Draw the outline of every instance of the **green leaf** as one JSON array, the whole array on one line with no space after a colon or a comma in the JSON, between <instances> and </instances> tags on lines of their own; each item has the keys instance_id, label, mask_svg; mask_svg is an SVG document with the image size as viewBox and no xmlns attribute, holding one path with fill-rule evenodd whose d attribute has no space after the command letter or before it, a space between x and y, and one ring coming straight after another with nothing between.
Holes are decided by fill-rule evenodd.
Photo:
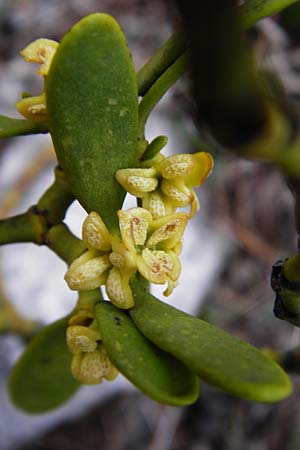
<instances>
[{"instance_id":1,"label":"green leaf","mask_svg":"<svg viewBox=\"0 0 300 450\"><path fill-rule=\"evenodd\" d=\"M118 23L108 14L91 14L80 21L63 38L54 57L49 74L46 80L47 106L50 130L59 161L75 195L86 210L98 212L111 230L118 230L116 211L121 208L126 193L113 177L117 169L138 166L137 136L138 118L138 98L135 71L127 43Z\"/></svg>"},{"instance_id":2,"label":"green leaf","mask_svg":"<svg viewBox=\"0 0 300 450\"><path fill-rule=\"evenodd\" d=\"M20 135L24 135L42 133L48 133L47 125L35 123L25 119L17 119L4 116L0 114L0 138L4 138L16 136Z\"/></svg>"},{"instance_id":3,"label":"green leaf","mask_svg":"<svg viewBox=\"0 0 300 450\"><path fill-rule=\"evenodd\" d=\"M199 392L199 380L179 361L170 355L159 349L145 338L138 330L128 315L123 311L115 307L111 303L105 302L101 302L96 307L96 316L104 344L110 359L122 374L144 393L153 399L159 402L175 406L180 406L189 405L197 400Z\"/></svg>"},{"instance_id":4,"label":"green leaf","mask_svg":"<svg viewBox=\"0 0 300 450\"><path fill-rule=\"evenodd\" d=\"M29 413L41 413L55 408L59 406L69 399L81 385L71 376L70 367L72 356L66 345L65 338L65 334L67 319L64 318L46 327L35 336L31 341L23 354L17 362L12 371L9 380L9 391L10 397L15 406Z\"/></svg>"},{"instance_id":5,"label":"green leaf","mask_svg":"<svg viewBox=\"0 0 300 450\"><path fill-rule=\"evenodd\" d=\"M216 386L232 394L246 399L263 402L273 402L283 399L291 393L291 383L289 377L275 362L251 345L202 320L184 313L158 300L147 292L142 282L136 279L132 281L132 287L134 294L135 306L130 310L130 314L138 329L150 340L163 350L172 354L208 383Z\"/></svg>"}]
</instances>

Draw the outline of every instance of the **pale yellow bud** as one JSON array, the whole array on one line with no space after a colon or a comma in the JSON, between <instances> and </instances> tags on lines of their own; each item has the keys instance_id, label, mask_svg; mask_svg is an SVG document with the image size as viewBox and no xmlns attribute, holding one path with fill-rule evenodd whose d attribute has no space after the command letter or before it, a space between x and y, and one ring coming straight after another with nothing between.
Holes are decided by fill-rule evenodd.
<instances>
[{"instance_id":1,"label":"pale yellow bud","mask_svg":"<svg viewBox=\"0 0 300 450\"><path fill-rule=\"evenodd\" d=\"M91 352L77 354L73 356L73 359L71 365L71 371L73 375L77 380L83 384L96 384L101 383L104 377L109 377L112 371L112 365L106 353L102 351L101 347Z\"/></svg>"},{"instance_id":2,"label":"pale yellow bud","mask_svg":"<svg viewBox=\"0 0 300 450\"><path fill-rule=\"evenodd\" d=\"M22 99L16 103L16 107L19 113L23 115L27 119L37 122L43 122L47 121L46 95L43 92L40 96L28 97Z\"/></svg>"},{"instance_id":3,"label":"pale yellow bud","mask_svg":"<svg viewBox=\"0 0 300 450\"><path fill-rule=\"evenodd\" d=\"M166 215L166 210L162 195L157 191L149 193L147 196L146 195L143 199L143 208L149 210L154 220L155 220Z\"/></svg>"},{"instance_id":4,"label":"pale yellow bud","mask_svg":"<svg viewBox=\"0 0 300 450\"><path fill-rule=\"evenodd\" d=\"M113 267L110 271L105 285L107 294L112 303L116 306L122 309L127 309L131 308L134 304L134 302L131 289L129 285L129 277L122 274L122 273L117 267Z\"/></svg>"},{"instance_id":5,"label":"pale yellow bud","mask_svg":"<svg viewBox=\"0 0 300 450\"><path fill-rule=\"evenodd\" d=\"M79 325L74 325L67 328L66 338L68 347L73 354L81 352L79 351L85 352L89 352L94 351L97 347L98 343L101 339L100 331Z\"/></svg>"},{"instance_id":6,"label":"pale yellow bud","mask_svg":"<svg viewBox=\"0 0 300 450\"><path fill-rule=\"evenodd\" d=\"M108 255L98 256L98 252L90 250L86 252L72 263L65 276L65 279L70 289L75 290L89 290L94 289L104 284L107 278L107 271L111 266Z\"/></svg>"},{"instance_id":7,"label":"pale yellow bud","mask_svg":"<svg viewBox=\"0 0 300 450\"><path fill-rule=\"evenodd\" d=\"M57 48L59 44L53 40L41 38L36 40L31 43L25 48L20 52L27 62L32 62L39 63L40 67L37 72L39 74L44 75L44 76L48 74L52 60L55 54Z\"/></svg>"},{"instance_id":8,"label":"pale yellow bud","mask_svg":"<svg viewBox=\"0 0 300 450\"><path fill-rule=\"evenodd\" d=\"M161 189L164 194L169 198L171 199L175 207L182 207L186 206L191 203L193 199L193 195L190 189L186 188L185 186L181 184L180 187L173 182L173 183L166 180L162 180L161 185Z\"/></svg>"},{"instance_id":9,"label":"pale yellow bud","mask_svg":"<svg viewBox=\"0 0 300 450\"><path fill-rule=\"evenodd\" d=\"M133 195L138 197L142 197L148 192L154 191L158 187L158 182L156 178L155 179L156 171L154 168L143 169L139 168L132 168L128 169L121 169L117 171L115 176L117 180L122 186L126 191Z\"/></svg>"},{"instance_id":10,"label":"pale yellow bud","mask_svg":"<svg viewBox=\"0 0 300 450\"><path fill-rule=\"evenodd\" d=\"M91 212L86 218L83 224L82 230L82 234L83 240L89 249L96 249L102 251L111 251L111 236L100 216L95 212Z\"/></svg>"},{"instance_id":11,"label":"pale yellow bud","mask_svg":"<svg viewBox=\"0 0 300 450\"><path fill-rule=\"evenodd\" d=\"M161 172L163 178L167 179L171 179L179 177L183 177L190 173L193 170L195 163L193 155L187 154L176 154L166 158L163 162L159 164L158 168Z\"/></svg>"}]
</instances>

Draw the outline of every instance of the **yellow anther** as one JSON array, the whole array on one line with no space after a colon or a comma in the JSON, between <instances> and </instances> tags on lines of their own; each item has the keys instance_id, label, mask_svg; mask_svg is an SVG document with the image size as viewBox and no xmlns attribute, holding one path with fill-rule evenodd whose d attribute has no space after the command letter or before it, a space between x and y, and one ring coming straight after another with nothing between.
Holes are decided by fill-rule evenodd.
<instances>
[{"instance_id":1,"label":"yellow anther","mask_svg":"<svg viewBox=\"0 0 300 450\"><path fill-rule=\"evenodd\" d=\"M20 52L27 62L33 62L41 64L38 70L37 73L45 76L48 74L51 64L53 58L55 54L57 48L59 44L53 40L41 38L36 40L31 43L25 48Z\"/></svg>"},{"instance_id":2,"label":"yellow anther","mask_svg":"<svg viewBox=\"0 0 300 450\"><path fill-rule=\"evenodd\" d=\"M111 236L100 216L95 212L91 212L84 221L82 229L82 234L83 240L89 249L96 249L102 251L111 251Z\"/></svg>"},{"instance_id":3,"label":"yellow anther","mask_svg":"<svg viewBox=\"0 0 300 450\"><path fill-rule=\"evenodd\" d=\"M89 290L94 289L105 283L108 274L107 270L111 267L111 263L109 259L108 255L100 256L96 256L99 254L95 251L89 250L74 261L70 266L65 276L65 279L70 289L75 290Z\"/></svg>"},{"instance_id":4,"label":"yellow anther","mask_svg":"<svg viewBox=\"0 0 300 450\"><path fill-rule=\"evenodd\" d=\"M22 99L16 103L16 107L19 113L23 115L27 119L37 122L43 122L47 121L46 95L43 92L40 96L28 97Z\"/></svg>"}]
</instances>

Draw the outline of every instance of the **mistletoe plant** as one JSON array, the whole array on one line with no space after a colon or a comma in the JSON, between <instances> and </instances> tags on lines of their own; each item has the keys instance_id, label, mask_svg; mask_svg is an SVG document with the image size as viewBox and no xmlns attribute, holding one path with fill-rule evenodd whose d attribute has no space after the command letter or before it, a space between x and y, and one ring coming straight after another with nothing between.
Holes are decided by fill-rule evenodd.
<instances>
[{"instance_id":1,"label":"mistletoe plant","mask_svg":"<svg viewBox=\"0 0 300 450\"><path fill-rule=\"evenodd\" d=\"M180 274L180 253L185 227L200 207L193 188L202 184L213 168L213 159L209 153L181 154L165 157L161 151L167 142L166 136L159 136L149 143L145 137L145 124L150 113L161 97L186 70L186 45L180 33L173 35L136 75L124 34L115 19L108 15L97 13L83 18L58 42L46 39L39 39L28 45L21 53L27 61L39 63L38 73L44 77L44 91L38 96L24 96L16 105L25 120L0 117L0 137L50 132L58 160L54 182L33 207L23 214L0 221L0 243L29 242L47 246L68 264L65 279L70 289L78 291L78 303L68 316L46 327L35 335L14 367L9 380L10 397L16 406L30 413L40 413L57 407L71 397L82 384L94 384L113 380L120 372L146 395L159 402L176 406L189 405L197 400L199 393L199 378L236 396L260 402L277 402L291 393L291 381L280 366L268 356L249 344L198 318L190 316L159 300L149 293L149 283L167 285L163 295L169 296L176 287ZM76 198L88 213L82 228L82 240L75 237L63 222L66 211ZM245 27L276 10L277 5L270 9L270 2L265 2L268 9L247 8L241 17ZM127 210L122 209L126 191L137 197L137 206ZM100 286L105 287L107 299L103 299ZM182 207L188 207L188 212L182 212Z\"/></svg>"}]
</instances>

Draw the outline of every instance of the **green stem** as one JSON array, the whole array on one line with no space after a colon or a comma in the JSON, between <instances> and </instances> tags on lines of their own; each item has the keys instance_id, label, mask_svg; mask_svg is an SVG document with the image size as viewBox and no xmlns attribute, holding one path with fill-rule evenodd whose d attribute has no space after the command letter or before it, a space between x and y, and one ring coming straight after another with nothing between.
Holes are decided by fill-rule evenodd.
<instances>
[{"instance_id":1,"label":"green stem","mask_svg":"<svg viewBox=\"0 0 300 450\"><path fill-rule=\"evenodd\" d=\"M40 199L37 204L37 210L46 217L49 225L59 224L64 218L67 210L70 205L75 199L73 194L70 189L64 174L60 167L55 168L55 180L53 184L47 189Z\"/></svg>"},{"instance_id":2,"label":"green stem","mask_svg":"<svg viewBox=\"0 0 300 450\"><path fill-rule=\"evenodd\" d=\"M24 119L17 119L4 116L0 114L0 138L6 138L16 136L32 134L43 133L47 133L48 129L46 125L37 123Z\"/></svg>"},{"instance_id":3,"label":"green stem","mask_svg":"<svg viewBox=\"0 0 300 450\"><path fill-rule=\"evenodd\" d=\"M267 17L277 13L282 10L299 0L248 0L239 7L240 22L243 29L246 29L252 26L257 22Z\"/></svg>"},{"instance_id":4,"label":"green stem","mask_svg":"<svg viewBox=\"0 0 300 450\"><path fill-rule=\"evenodd\" d=\"M151 86L182 54L188 48L188 43L181 29L170 36L170 37L153 55L137 73L137 78L138 92L140 96L144 96ZM276 13L297 1L298 0L248 0L245 3L238 7L240 24L242 29L246 29L251 27L261 20Z\"/></svg>"},{"instance_id":5,"label":"green stem","mask_svg":"<svg viewBox=\"0 0 300 450\"><path fill-rule=\"evenodd\" d=\"M95 303L104 299L100 290L101 289L93 289L95 290L85 291L79 291L78 294L79 296L76 307L76 310L80 309L93 310Z\"/></svg>"},{"instance_id":6,"label":"green stem","mask_svg":"<svg viewBox=\"0 0 300 450\"><path fill-rule=\"evenodd\" d=\"M137 78L138 92L140 96L143 96L149 89L152 85L162 74L184 51L187 45L183 33L179 31L173 34L165 43L146 63L137 73Z\"/></svg>"},{"instance_id":7,"label":"green stem","mask_svg":"<svg viewBox=\"0 0 300 450\"><path fill-rule=\"evenodd\" d=\"M47 235L46 244L49 248L53 251L63 260L69 265L87 249L84 243L70 232L69 228L64 224L60 224L55 226L51 227Z\"/></svg>"},{"instance_id":8,"label":"green stem","mask_svg":"<svg viewBox=\"0 0 300 450\"><path fill-rule=\"evenodd\" d=\"M139 138L142 140L144 137L144 130L146 122L151 112L158 102L174 83L182 76L186 69L187 63L187 55L188 54L184 53L159 77L147 92L141 101L139 105Z\"/></svg>"},{"instance_id":9,"label":"green stem","mask_svg":"<svg viewBox=\"0 0 300 450\"><path fill-rule=\"evenodd\" d=\"M46 230L46 225L45 221L43 217L39 215L34 207L29 209L26 213L0 220L0 245L11 243L20 242L32 242L37 244L41 244L44 242L44 238Z\"/></svg>"}]
</instances>

